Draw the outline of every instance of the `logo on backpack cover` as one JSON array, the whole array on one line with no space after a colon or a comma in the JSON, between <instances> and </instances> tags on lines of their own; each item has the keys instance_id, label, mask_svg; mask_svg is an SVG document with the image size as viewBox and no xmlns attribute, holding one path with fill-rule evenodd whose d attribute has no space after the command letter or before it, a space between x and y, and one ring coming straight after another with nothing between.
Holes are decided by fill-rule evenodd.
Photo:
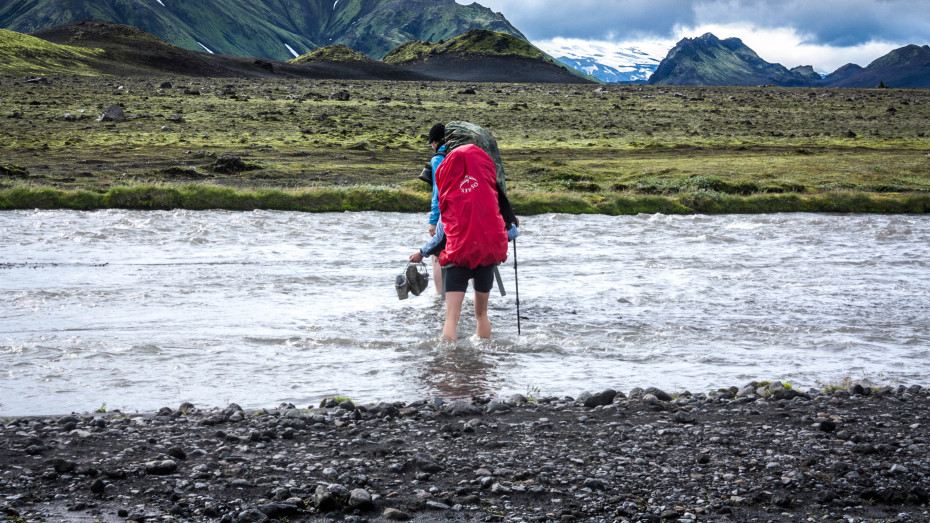
<instances>
[{"instance_id":1,"label":"logo on backpack cover","mask_svg":"<svg viewBox=\"0 0 930 523\"><path fill-rule=\"evenodd\" d=\"M460 191L464 194L470 193L474 189L478 187L479 182L474 178L466 174L464 180L460 184Z\"/></svg>"}]
</instances>

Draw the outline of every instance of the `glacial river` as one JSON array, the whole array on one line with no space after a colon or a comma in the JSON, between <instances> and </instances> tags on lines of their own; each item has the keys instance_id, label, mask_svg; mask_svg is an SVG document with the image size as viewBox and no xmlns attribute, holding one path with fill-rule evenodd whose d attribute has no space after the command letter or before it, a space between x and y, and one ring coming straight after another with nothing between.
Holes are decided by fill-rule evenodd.
<instances>
[{"instance_id":1,"label":"glacial river","mask_svg":"<svg viewBox=\"0 0 930 523\"><path fill-rule=\"evenodd\" d=\"M648 386L697 392L759 380L783 380L803 389L848 378L882 384L930 384L930 216L776 214L772 215L683 216L643 215L625 217L552 215L525 217L517 243L521 335L517 331L513 252L501 269L507 296L491 291L492 341L473 340L474 320L469 296L457 345L440 341L443 306L433 290L400 302L393 285L408 255L426 239L426 214L183 211L145 212L113 210L94 212L44 211L0 212L0 415L55 414L96 410L148 411L189 401L198 406L276 407L286 401L305 408L335 394L363 402L523 394L564 396L612 388L622 391Z\"/></svg>"}]
</instances>

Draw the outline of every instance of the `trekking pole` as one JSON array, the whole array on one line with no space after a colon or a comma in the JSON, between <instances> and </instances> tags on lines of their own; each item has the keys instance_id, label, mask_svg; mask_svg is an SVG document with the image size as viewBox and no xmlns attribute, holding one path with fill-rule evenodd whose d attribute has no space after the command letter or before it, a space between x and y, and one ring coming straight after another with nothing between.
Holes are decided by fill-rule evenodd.
<instances>
[{"instance_id":1,"label":"trekking pole","mask_svg":"<svg viewBox=\"0 0 930 523\"><path fill-rule=\"evenodd\" d=\"M516 238L513 239L514 255L515 286L516 305L517 313L517 319L518 335L522 334L521 333L520 312L519 290L518 281L518 274L517 270L518 266L517 257Z\"/></svg>"}]
</instances>

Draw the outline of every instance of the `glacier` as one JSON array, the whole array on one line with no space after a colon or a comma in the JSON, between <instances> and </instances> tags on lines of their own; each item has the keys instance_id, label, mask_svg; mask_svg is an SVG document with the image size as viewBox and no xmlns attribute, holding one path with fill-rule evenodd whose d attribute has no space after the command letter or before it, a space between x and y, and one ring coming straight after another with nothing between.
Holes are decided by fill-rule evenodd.
<instances>
[{"instance_id":1,"label":"glacier","mask_svg":"<svg viewBox=\"0 0 930 523\"><path fill-rule=\"evenodd\" d=\"M676 42L671 41L616 42L560 38L556 38L547 41L533 42L537 47L564 64L586 73L602 81L609 83L632 82L646 82Z\"/></svg>"}]
</instances>

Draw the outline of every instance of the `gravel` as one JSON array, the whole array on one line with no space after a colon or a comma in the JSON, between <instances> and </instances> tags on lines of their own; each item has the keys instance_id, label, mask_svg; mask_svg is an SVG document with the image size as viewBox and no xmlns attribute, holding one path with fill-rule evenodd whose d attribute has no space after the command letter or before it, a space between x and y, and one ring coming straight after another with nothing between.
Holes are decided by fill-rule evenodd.
<instances>
[{"instance_id":1,"label":"gravel","mask_svg":"<svg viewBox=\"0 0 930 523\"><path fill-rule=\"evenodd\" d=\"M843 390L798 392L779 383L753 383L704 393L667 393L657 388L593 391L572 397L527 398L518 394L507 399L475 398L466 402L444 402L437 399L365 405L327 400L320 406L245 410L236 405L202 410L188 403L149 414L92 413L53 417L6 418L0 427L0 521L221 521L225 522L400 521L843 522L929 522L930 462L927 421L930 392L919 386L873 389L857 383Z\"/></svg>"}]
</instances>

